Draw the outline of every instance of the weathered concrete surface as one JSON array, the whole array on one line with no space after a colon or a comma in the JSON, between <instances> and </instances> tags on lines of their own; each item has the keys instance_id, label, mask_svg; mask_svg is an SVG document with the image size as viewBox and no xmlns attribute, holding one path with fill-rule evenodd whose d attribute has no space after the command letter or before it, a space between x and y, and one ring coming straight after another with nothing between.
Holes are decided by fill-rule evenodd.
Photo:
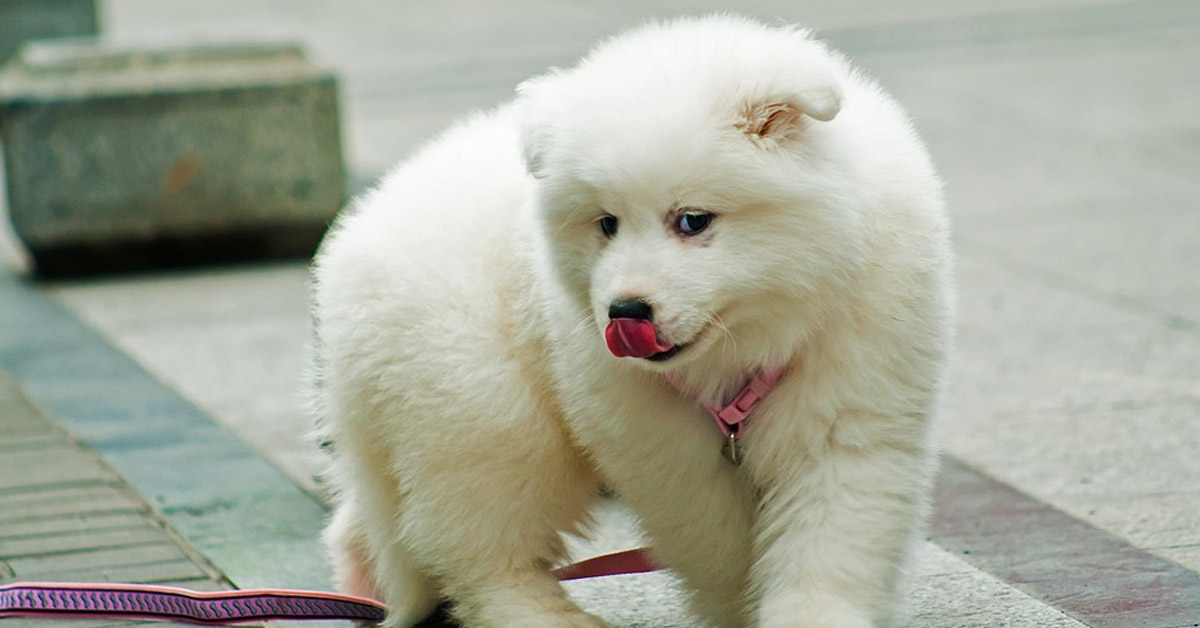
<instances>
[{"instance_id":1,"label":"weathered concrete surface","mask_svg":"<svg viewBox=\"0 0 1200 628\"><path fill-rule=\"evenodd\" d=\"M39 271L51 273L141 262L149 265L169 255L202 258L256 245L291 253L309 253L345 198L336 82L332 74L314 68L295 46L233 46L138 50L115 50L72 43L28 45L0 77L0 140L4 149L9 211L13 227L30 252Z\"/></svg>"},{"instance_id":2,"label":"weathered concrete surface","mask_svg":"<svg viewBox=\"0 0 1200 628\"><path fill-rule=\"evenodd\" d=\"M13 54L23 42L31 40L94 35L98 29L96 0L0 0L0 65Z\"/></svg>"}]
</instances>

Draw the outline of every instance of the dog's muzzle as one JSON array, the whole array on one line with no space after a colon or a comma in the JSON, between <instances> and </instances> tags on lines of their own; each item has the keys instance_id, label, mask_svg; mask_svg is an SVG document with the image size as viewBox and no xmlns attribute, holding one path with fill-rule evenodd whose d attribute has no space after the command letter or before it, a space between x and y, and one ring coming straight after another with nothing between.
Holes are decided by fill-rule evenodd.
<instances>
[{"instance_id":1,"label":"dog's muzzle","mask_svg":"<svg viewBox=\"0 0 1200 628\"><path fill-rule=\"evenodd\" d=\"M605 338L609 349L616 357L624 357L645 358L666 352L673 348L671 344L661 342L657 337L655 326L650 320L643 318L615 318L610 320L605 332Z\"/></svg>"}]
</instances>

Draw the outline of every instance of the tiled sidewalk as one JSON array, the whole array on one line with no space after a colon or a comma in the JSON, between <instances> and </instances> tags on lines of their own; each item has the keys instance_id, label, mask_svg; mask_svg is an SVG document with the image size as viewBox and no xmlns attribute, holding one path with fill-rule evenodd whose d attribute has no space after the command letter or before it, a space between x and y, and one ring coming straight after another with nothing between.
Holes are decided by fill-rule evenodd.
<instances>
[{"instance_id":1,"label":"tiled sidewalk","mask_svg":"<svg viewBox=\"0 0 1200 628\"><path fill-rule=\"evenodd\" d=\"M105 581L174 583L198 590L219 587L328 589L328 579L318 535L325 516L323 508L254 451L26 281L6 272L0 274L0 489L0 577L5 580ZM42 626L80 626L76 620L5 620L2 628L26 621Z\"/></svg>"},{"instance_id":2,"label":"tiled sidewalk","mask_svg":"<svg viewBox=\"0 0 1200 628\"><path fill-rule=\"evenodd\" d=\"M165 521L111 468L34 405L11 375L0 369L0 490L0 584L15 581L129 582L179 586L196 590L232 589L232 585L183 538L168 527ZM70 621L74 628L95 628L130 625L135 622L92 619ZM48 626L48 619L4 619L4 628L35 628Z\"/></svg>"}]
</instances>

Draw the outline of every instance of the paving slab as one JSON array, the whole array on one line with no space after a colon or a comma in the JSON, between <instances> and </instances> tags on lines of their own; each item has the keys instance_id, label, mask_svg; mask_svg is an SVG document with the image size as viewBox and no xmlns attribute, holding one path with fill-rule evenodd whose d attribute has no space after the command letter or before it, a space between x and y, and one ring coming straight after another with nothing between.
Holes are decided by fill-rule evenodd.
<instances>
[{"instance_id":1,"label":"paving slab","mask_svg":"<svg viewBox=\"0 0 1200 628\"><path fill-rule=\"evenodd\" d=\"M70 308L86 309L88 322L198 407L221 420L246 442L272 445L259 451L308 491L319 491L315 477L325 464L314 446L312 417L305 401L310 328L308 317L308 272L304 265L292 263L116 279L103 282L85 281L59 282L47 287L48 292Z\"/></svg>"},{"instance_id":2,"label":"paving slab","mask_svg":"<svg viewBox=\"0 0 1200 628\"><path fill-rule=\"evenodd\" d=\"M937 489L937 514L933 517L932 537L940 546L963 555L964 560L1095 628L1175 628L1200 622L1200 574L1163 559L986 476L955 459L947 458L944 462Z\"/></svg>"},{"instance_id":3,"label":"paving slab","mask_svg":"<svg viewBox=\"0 0 1200 628\"><path fill-rule=\"evenodd\" d=\"M124 582L181 586L203 590L229 589L233 586L181 536L175 533L127 483L97 455L83 446L27 398L16 379L0 368L0 584L18 581ZM39 619L5 619L3 625L23 628L76 623ZM79 624L110 625L129 624L110 620L84 620ZM16 437L26 437L15 450ZM167 621L166 625L186 625Z\"/></svg>"},{"instance_id":4,"label":"paving slab","mask_svg":"<svg viewBox=\"0 0 1200 628\"><path fill-rule=\"evenodd\" d=\"M1060 611L981 571L971 571L966 573L935 576L918 581L912 592L912 611L905 624L906 628L1080 628L1088 625Z\"/></svg>"},{"instance_id":5,"label":"paving slab","mask_svg":"<svg viewBox=\"0 0 1200 628\"><path fill-rule=\"evenodd\" d=\"M156 511L241 588L269 587L327 589L328 573L317 536L326 516L320 505L247 446L59 306L16 277L0 273L0 368L10 372L33 401L95 451L153 505ZM18 451L4 455L20 457L3 477L30 477L56 486L93 480L94 470L70 465L46 465ZM17 463L36 469L35 473L18 472Z\"/></svg>"}]
</instances>

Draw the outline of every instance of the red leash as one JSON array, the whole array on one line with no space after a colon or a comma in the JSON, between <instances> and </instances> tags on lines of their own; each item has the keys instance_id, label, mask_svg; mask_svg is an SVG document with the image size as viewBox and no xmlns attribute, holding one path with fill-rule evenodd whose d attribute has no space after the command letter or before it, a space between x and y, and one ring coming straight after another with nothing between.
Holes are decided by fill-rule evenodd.
<instances>
[{"instance_id":1,"label":"red leash","mask_svg":"<svg viewBox=\"0 0 1200 628\"><path fill-rule=\"evenodd\" d=\"M60 583L16 583L0 586L0 618L24 616L137 618L217 625L266 620L346 620L377 623L386 616L387 606L371 599L324 592L268 589L212 592L198 592L179 588L148 585ZM636 549L596 557L558 569L554 573L562 581L608 576L650 572L658 569L644 549ZM423 625L438 625L427 620ZM440 617L436 615L431 620L436 622Z\"/></svg>"},{"instance_id":2,"label":"red leash","mask_svg":"<svg viewBox=\"0 0 1200 628\"><path fill-rule=\"evenodd\" d=\"M560 581L567 581L617 575L622 575L651 572L661 569L650 557L647 548L638 548L599 556L572 564L555 570L554 574Z\"/></svg>"}]
</instances>

